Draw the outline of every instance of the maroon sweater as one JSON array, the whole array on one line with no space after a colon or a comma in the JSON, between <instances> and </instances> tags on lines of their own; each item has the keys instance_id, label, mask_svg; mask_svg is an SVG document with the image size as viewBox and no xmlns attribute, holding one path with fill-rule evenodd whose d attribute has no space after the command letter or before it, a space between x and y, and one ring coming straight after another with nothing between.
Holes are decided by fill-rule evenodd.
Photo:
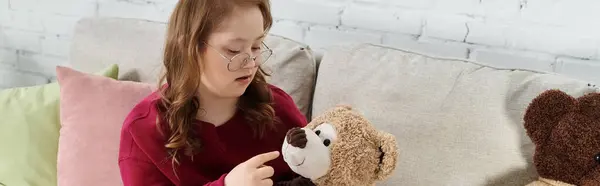
<instances>
[{"instance_id":1,"label":"maroon sweater","mask_svg":"<svg viewBox=\"0 0 600 186\"><path fill-rule=\"evenodd\" d=\"M224 186L224 176L237 165L256 155L272 151L280 151L287 130L296 127L304 127L307 123L305 116L299 111L291 97L282 90L274 86L269 85L273 97L275 114L281 122L277 124L277 131L267 132L263 139L255 138L249 125L243 118L243 113L239 112L231 119L221 126L217 127L209 123L196 120L200 132L198 137L202 140L203 150L192 158L183 155L179 164L174 167L164 147L166 138L157 131L156 118L158 114L156 105L159 100L156 92L150 95L137 104L127 117L122 128L119 157L119 163L122 179L125 186L162 186L167 185L188 186L197 185ZM298 175L294 174L280 156L276 159L265 164L274 167L275 173L272 178L274 182L290 180Z\"/></svg>"}]
</instances>

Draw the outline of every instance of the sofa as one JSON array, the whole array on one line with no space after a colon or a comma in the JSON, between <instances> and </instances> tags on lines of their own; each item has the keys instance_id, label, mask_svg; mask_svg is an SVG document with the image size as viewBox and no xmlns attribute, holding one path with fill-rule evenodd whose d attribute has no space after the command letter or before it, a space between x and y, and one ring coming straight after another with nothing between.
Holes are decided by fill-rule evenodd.
<instances>
[{"instance_id":1,"label":"sofa","mask_svg":"<svg viewBox=\"0 0 600 186\"><path fill-rule=\"evenodd\" d=\"M525 110L532 99L544 91L550 89L560 89L575 97L598 90L589 82L552 73L523 69L498 68L473 61L436 56L407 49L367 43L339 43L318 51L313 49L307 44L271 33L266 40L267 45L274 50L274 55L264 67L272 74L267 80L291 95L299 109L310 119L338 104L348 104L366 116L377 128L393 134L397 139L399 154L397 167L392 176L376 185L409 185L413 186L446 185L478 185L507 186L524 185L536 179L537 175L532 161L534 146L525 133L522 120ZM166 24L142 20L115 18L84 18L77 24L71 48L70 68L87 73L97 72L110 65L118 65L119 72L115 81L133 83L137 86L155 87L159 72ZM84 141L82 136L71 139L57 140L57 173L47 170L42 176L58 176L56 183L45 183L40 185L120 185L117 161L119 123L117 117L104 132L108 135L98 135L91 141ZM62 158L62 150L72 148L84 148L104 139L111 142L102 144L102 150L88 153L101 154L103 158L77 162L78 169L61 165L71 160ZM129 101L110 104L105 106L119 105L128 108L145 94L129 95ZM86 177L86 180L68 181L74 177ZM68 103L84 102L84 96ZM84 158L77 155L69 155L73 159ZM0 176L0 182L7 179Z\"/></svg>"}]
</instances>

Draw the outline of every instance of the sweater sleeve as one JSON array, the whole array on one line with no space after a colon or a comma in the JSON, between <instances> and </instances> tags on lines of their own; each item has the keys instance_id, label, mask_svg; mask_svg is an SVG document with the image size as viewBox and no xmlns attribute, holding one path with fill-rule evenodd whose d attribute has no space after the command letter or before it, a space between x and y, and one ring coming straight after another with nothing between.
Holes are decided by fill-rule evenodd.
<instances>
[{"instance_id":1,"label":"sweater sleeve","mask_svg":"<svg viewBox=\"0 0 600 186\"><path fill-rule=\"evenodd\" d=\"M179 180L171 176L166 176L159 168L142 150L133 138L130 132L127 131L123 133L121 140L121 145L119 163L121 178L124 186L172 186L179 185ZM224 174L216 180L211 180L205 177L199 176L194 176L194 180L195 184L205 186L224 186L225 176L228 174Z\"/></svg>"},{"instance_id":2,"label":"sweater sleeve","mask_svg":"<svg viewBox=\"0 0 600 186\"><path fill-rule=\"evenodd\" d=\"M118 165L120 169L120 173L123 186L173 186L178 185L201 186L224 186L225 177L228 173L210 174L198 170L199 168L193 163L188 162L188 158L182 159L180 164L174 166L169 155L166 153L165 144L165 136L158 130L157 119L159 115L158 110L156 107L158 99L157 93L153 93L135 106L126 117L123 123L120 136L118 160Z\"/></svg>"},{"instance_id":3,"label":"sweater sleeve","mask_svg":"<svg viewBox=\"0 0 600 186\"><path fill-rule=\"evenodd\" d=\"M119 162L120 170L123 183L124 186L168 186L175 185L160 172L152 163L141 160L137 158L133 158L129 158L121 159Z\"/></svg>"},{"instance_id":4,"label":"sweater sleeve","mask_svg":"<svg viewBox=\"0 0 600 186\"><path fill-rule=\"evenodd\" d=\"M137 158L127 158L119 160L119 164L123 183L124 186L174 186L174 184L165 176L158 169L154 164ZM227 174L223 174L219 179L215 180L202 179L201 183L198 185L207 186L225 186L224 181Z\"/></svg>"},{"instance_id":5,"label":"sweater sleeve","mask_svg":"<svg viewBox=\"0 0 600 186\"><path fill-rule=\"evenodd\" d=\"M120 144L119 165L121 177L124 186L167 186L174 185L159 169L150 159L149 157L145 155L133 138L129 130L125 129L122 133Z\"/></svg>"}]
</instances>

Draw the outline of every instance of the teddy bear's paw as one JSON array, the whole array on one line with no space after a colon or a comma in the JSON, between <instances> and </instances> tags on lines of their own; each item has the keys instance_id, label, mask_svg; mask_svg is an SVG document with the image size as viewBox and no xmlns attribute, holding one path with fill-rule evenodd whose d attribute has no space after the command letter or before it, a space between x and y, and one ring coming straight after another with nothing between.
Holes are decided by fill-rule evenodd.
<instances>
[{"instance_id":1,"label":"teddy bear's paw","mask_svg":"<svg viewBox=\"0 0 600 186\"><path fill-rule=\"evenodd\" d=\"M379 151L381 152L379 169L377 173L377 180L384 180L391 176L395 170L397 165L399 155L397 143L395 138L392 134L382 131L378 131L379 135L378 139L380 144Z\"/></svg>"}]
</instances>

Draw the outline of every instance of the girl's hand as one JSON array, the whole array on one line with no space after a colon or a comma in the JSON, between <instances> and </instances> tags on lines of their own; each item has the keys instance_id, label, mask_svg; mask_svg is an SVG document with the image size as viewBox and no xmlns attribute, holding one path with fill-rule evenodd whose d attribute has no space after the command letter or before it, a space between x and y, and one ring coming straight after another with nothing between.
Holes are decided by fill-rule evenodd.
<instances>
[{"instance_id":1,"label":"girl's hand","mask_svg":"<svg viewBox=\"0 0 600 186\"><path fill-rule=\"evenodd\" d=\"M265 153L255 156L248 160L236 166L225 178L225 186L272 186L274 181L270 178L274 173L274 169L269 166L264 166L265 163L274 159L279 156L279 151L272 151L274 152Z\"/></svg>"}]
</instances>

